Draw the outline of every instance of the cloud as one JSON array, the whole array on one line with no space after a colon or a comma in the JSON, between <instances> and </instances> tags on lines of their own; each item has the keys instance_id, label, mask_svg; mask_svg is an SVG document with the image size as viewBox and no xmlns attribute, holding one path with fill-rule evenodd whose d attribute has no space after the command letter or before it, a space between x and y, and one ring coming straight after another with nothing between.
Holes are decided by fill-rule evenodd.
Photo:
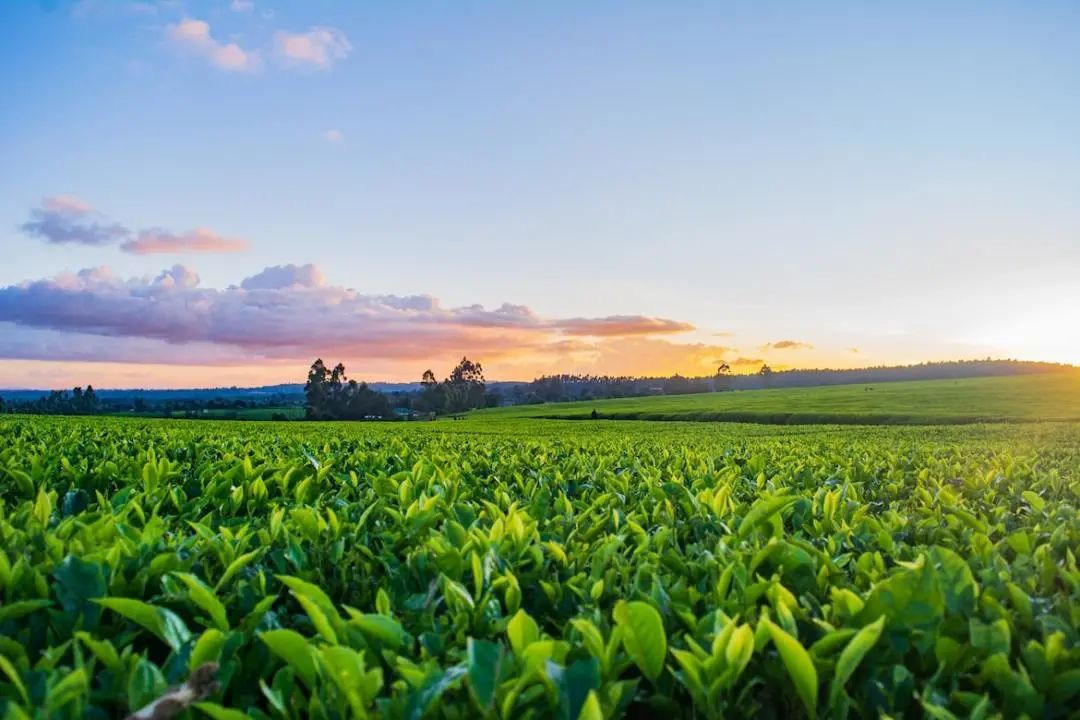
<instances>
[{"instance_id":1,"label":"cloud","mask_svg":"<svg viewBox=\"0 0 1080 720\"><path fill-rule=\"evenodd\" d=\"M224 237L207 228L198 228L178 234L162 228L150 228L141 230L136 234L126 226L108 220L87 203L71 196L53 196L42 200L39 207L31 209L29 220L21 225L20 229L29 236L43 239L52 244L78 244L92 246L103 246L122 241L121 251L139 255L173 253L220 253L237 252L247 249L249 243L244 239Z\"/></svg>"},{"instance_id":2,"label":"cloud","mask_svg":"<svg viewBox=\"0 0 1080 720\"><path fill-rule=\"evenodd\" d=\"M197 287L200 281L198 274L185 266L177 264L170 269L162 271L151 283L151 287L167 289L191 289Z\"/></svg>"},{"instance_id":3,"label":"cloud","mask_svg":"<svg viewBox=\"0 0 1080 720\"><path fill-rule=\"evenodd\" d=\"M813 345L805 342L790 340L782 340L771 343L768 343L760 347L763 350L793 350L812 349Z\"/></svg>"},{"instance_id":4,"label":"cloud","mask_svg":"<svg viewBox=\"0 0 1080 720\"><path fill-rule=\"evenodd\" d=\"M20 226L21 231L30 236L42 239L51 244L76 244L94 246L107 245L127 237L131 232L122 225L108 221L88 204L75 198L66 196L55 196L43 199L40 206L31 210L29 220Z\"/></svg>"},{"instance_id":5,"label":"cloud","mask_svg":"<svg viewBox=\"0 0 1080 720\"><path fill-rule=\"evenodd\" d=\"M232 0L230 7L230 11L238 13L246 13L252 11L254 7L254 2L251 0Z\"/></svg>"},{"instance_id":6,"label":"cloud","mask_svg":"<svg viewBox=\"0 0 1080 720\"><path fill-rule=\"evenodd\" d=\"M261 59L257 51L245 50L235 43L224 43L212 38L209 24L202 20L187 18L178 23L167 25L166 36L175 47L200 57L221 70L232 72L253 72L261 69Z\"/></svg>"},{"instance_id":7,"label":"cloud","mask_svg":"<svg viewBox=\"0 0 1080 720\"><path fill-rule=\"evenodd\" d=\"M737 357L737 358L728 362L729 365L733 367L747 367L752 366L756 367L765 363L764 358L759 358Z\"/></svg>"},{"instance_id":8,"label":"cloud","mask_svg":"<svg viewBox=\"0 0 1080 720\"><path fill-rule=\"evenodd\" d=\"M178 235L162 228L152 228L140 231L135 239L127 241L120 246L122 251L139 255L189 253L231 253L246 250L249 246L248 241L237 238L225 238L207 228L198 228Z\"/></svg>"},{"instance_id":9,"label":"cloud","mask_svg":"<svg viewBox=\"0 0 1080 720\"><path fill-rule=\"evenodd\" d=\"M344 138L343 133L339 130L335 129L331 129L324 132L322 136L325 141L332 143L340 143Z\"/></svg>"},{"instance_id":10,"label":"cloud","mask_svg":"<svg viewBox=\"0 0 1080 720\"><path fill-rule=\"evenodd\" d=\"M294 33L279 31L274 35L277 54L286 66L305 66L328 70L335 62L343 59L351 53L352 47L344 33L336 28L322 26L314 26L308 32Z\"/></svg>"},{"instance_id":11,"label":"cloud","mask_svg":"<svg viewBox=\"0 0 1080 720\"><path fill-rule=\"evenodd\" d=\"M558 326L566 335L591 336L623 336L664 334L686 332L695 329L693 325L668 319L647 317L632 315L617 315L600 318L576 318L559 321Z\"/></svg>"},{"instance_id":12,"label":"cloud","mask_svg":"<svg viewBox=\"0 0 1080 720\"><path fill-rule=\"evenodd\" d=\"M851 347L850 349L849 347L849 352L856 354L857 354L861 352L859 348L855 347Z\"/></svg>"},{"instance_id":13,"label":"cloud","mask_svg":"<svg viewBox=\"0 0 1080 720\"><path fill-rule=\"evenodd\" d=\"M465 352L490 361L528 355L558 369L562 357L573 357L581 366L648 367L654 369L707 370L724 348L707 345L679 345L647 337L683 324L640 316L558 319L543 318L528 307L506 303L490 310L478 305L445 307L431 295L375 295L329 284L315 265L272 266L226 289L201 287L198 274L185 265L176 265L155 276L122 279L103 266L0 288L0 328L0 358L27 357L63 346L62 337L69 336L81 359L115 362L184 364L189 363L250 364L265 362L309 361L311 356L362 357L365 362L452 359Z\"/></svg>"},{"instance_id":14,"label":"cloud","mask_svg":"<svg viewBox=\"0 0 1080 720\"><path fill-rule=\"evenodd\" d=\"M259 273L243 280L240 287L245 290L280 290L292 288L313 288L322 286L325 281L323 275L314 265L310 264L299 266L292 264L268 267Z\"/></svg>"}]
</instances>

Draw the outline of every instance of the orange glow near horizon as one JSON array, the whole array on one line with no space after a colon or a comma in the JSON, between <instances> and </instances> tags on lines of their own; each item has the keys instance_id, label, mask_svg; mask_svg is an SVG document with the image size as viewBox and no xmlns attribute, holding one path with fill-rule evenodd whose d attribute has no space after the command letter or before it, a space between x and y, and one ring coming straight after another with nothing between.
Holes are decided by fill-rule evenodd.
<instances>
[{"instance_id":1,"label":"orange glow near horizon","mask_svg":"<svg viewBox=\"0 0 1080 720\"><path fill-rule=\"evenodd\" d=\"M61 389L90 384L98 388L118 388L176 389L211 387L247 387L304 382L308 363L302 360L246 365L186 365L67 361L32 361L0 359L0 389ZM605 351L592 355L564 355L557 358L531 355L508 355L485 363L484 357L463 353L482 362L488 379L495 381L528 381L545 374L565 373L652 376L709 376L719 367L708 349L665 342L653 353L618 356ZM375 382L416 382L428 367L443 378L461 354L428 361L379 361L367 364L347 357L325 356L329 362L344 362L351 378ZM863 354L849 353L828 355L819 353L802 361L762 358L772 369L826 368L847 369L887 364L891 365L914 364L922 360L883 362ZM734 356L727 359L735 374L749 374L758 371L762 362L736 364ZM936 357L926 361L942 361L959 358ZM966 359L982 359L983 355Z\"/></svg>"}]
</instances>

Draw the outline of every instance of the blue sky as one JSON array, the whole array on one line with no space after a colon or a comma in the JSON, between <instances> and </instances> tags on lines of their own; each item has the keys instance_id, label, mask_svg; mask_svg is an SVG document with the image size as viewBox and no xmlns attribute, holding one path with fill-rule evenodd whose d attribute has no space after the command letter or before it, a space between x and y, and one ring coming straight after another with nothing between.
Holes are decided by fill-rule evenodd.
<instances>
[{"instance_id":1,"label":"blue sky","mask_svg":"<svg viewBox=\"0 0 1080 720\"><path fill-rule=\"evenodd\" d=\"M119 322L87 332L28 311L27 284L106 265L115 278L147 277L178 264L199 274L199 288L222 290L271 266L315 264L324 287L353 289L364 296L434 296L444 308L526 306L549 334L505 339L504 354L490 337L476 343L499 377L559 369L705 372L716 359L765 360L777 366L854 365L993 355L1080 362L1080 339L1071 319L1080 306L1080 10L1076 3L850 3L588 2L274 2L212 2L11 2L0 8L10 38L0 49L0 243L9 250L0 277L10 310L0 318L34 338L0 342L0 384L25 384L35 361L54 361L65 376L86 369L163 384L201 378L190 360L167 362L178 344L230 345L215 334L127 331ZM136 255L108 247L43 241L20 228L47 197L76 197L110 223L182 234L199 227L248 243L245 252ZM365 332L332 349L379 377L405 377L473 349L471 327L425 356L365 350ZM693 330L574 335L553 319L612 317L667 318ZM292 360L325 352L317 338L293 358L259 348L258 362L246 363L225 347L218 362L232 374L256 364L260 378L295 375ZM281 39L331 31L334 46L323 62L283 55ZM79 356L45 355L39 334L78 334ZM130 357L93 349L116 338L165 345ZM204 23L213 45L176 30L193 21ZM813 347L775 350L782 338ZM213 54L231 43L243 57Z\"/></svg>"}]
</instances>

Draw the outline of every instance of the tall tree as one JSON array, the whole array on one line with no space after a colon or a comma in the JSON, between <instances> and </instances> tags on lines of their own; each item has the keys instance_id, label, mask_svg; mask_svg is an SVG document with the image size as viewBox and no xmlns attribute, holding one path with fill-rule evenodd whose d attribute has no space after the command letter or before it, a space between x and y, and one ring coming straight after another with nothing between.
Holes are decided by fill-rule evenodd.
<instances>
[{"instance_id":1,"label":"tall tree","mask_svg":"<svg viewBox=\"0 0 1080 720\"><path fill-rule=\"evenodd\" d=\"M417 400L416 408L422 412L436 412L444 410L446 405L446 393L445 389L437 380L433 372L429 369L423 373L421 381L421 392Z\"/></svg>"},{"instance_id":2,"label":"tall tree","mask_svg":"<svg viewBox=\"0 0 1080 720\"><path fill-rule=\"evenodd\" d=\"M392 416L392 409L386 395L371 389L367 384L347 377L345 365L338 363L331 371L322 360L318 359L310 368L305 389L307 400L306 417L316 420L382 418Z\"/></svg>"},{"instance_id":3,"label":"tall tree","mask_svg":"<svg viewBox=\"0 0 1080 720\"><path fill-rule=\"evenodd\" d=\"M486 387L481 363L470 361L467 357L463 357L444 382L446 390L446 411L451 412L459 412L473 408L483 407L485 402L484 396Z\"/></svg>"},{"instance_id":4,"label":"tall tree","mask_svg":"<svg viewBox=\"0 0 1080 720\"><path fill-rule=\"evenodd\" d=\"M93 386L88 384L83 396L85 411L92 414L96 414L99 410L99 400Z\"/></svg>"},{"instance_id":5,"label":"tall tree","mask_svg":"<svg viewBox=\"0 0 1080 720\"><path fill-rule=\"evenodd\" d=\"M315 361L310 368L304 390L306 398L306 417L310 419L325 419L329 410L329 372L321 358Z\"/></svg>"}]
</instances>

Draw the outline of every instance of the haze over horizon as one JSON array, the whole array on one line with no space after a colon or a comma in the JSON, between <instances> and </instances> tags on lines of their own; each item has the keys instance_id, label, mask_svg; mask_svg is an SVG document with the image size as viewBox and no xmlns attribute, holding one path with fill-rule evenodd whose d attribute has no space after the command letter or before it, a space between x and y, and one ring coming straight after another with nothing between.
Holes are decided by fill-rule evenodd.
<instances>
[{"instance_id":1,"label":"haze over horizon","mask_svg":"<svg viewBox=\"0 0 1080 720\"><path fill-rule=\"evenodd\" d=\"M5 3L0 18L13 31L0 52L0 245L0 387L200 387L297 382L317 355L369 380L414 381L429 367L442 377L463 354L480 361L492 379L526 379L548 372L709 375L721 361L737 368L850 367L992 357L1080 364L1080 142L1080 6L1072 3L777 7L746 3L299 3L256 0Z\"/></svg>"}]
</instances>

